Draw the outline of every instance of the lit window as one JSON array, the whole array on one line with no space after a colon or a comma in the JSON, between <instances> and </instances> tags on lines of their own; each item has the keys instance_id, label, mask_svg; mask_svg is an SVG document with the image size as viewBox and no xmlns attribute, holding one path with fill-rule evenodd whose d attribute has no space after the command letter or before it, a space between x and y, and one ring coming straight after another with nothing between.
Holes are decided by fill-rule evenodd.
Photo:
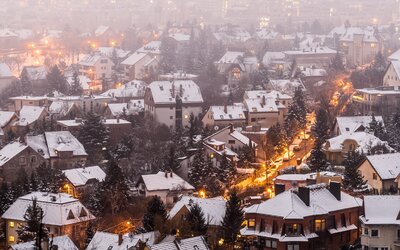
<instances>
[{"instance_id":1,"label":"lit window","mask_svg":"<svg viewBox=\"0 0 400 250\"><path fill-rule=\"evenodd\" d=\"M9 227L12 228L14 228L15 225L13 221L10 221L9 223Z\"/></svg>"},{"instance_id":2,"label":"lit window","mask_svg":"<svg viewBox=\"0 0 400 250\"><path fill-rule=\"evenodd\" d=\"M375 46L375 44L373 43L371 43L371 48L374 48Z\"/></svg>"},{"instance_id":3,"label":"lit window","mask_svg":"<svg viewBox=\"0 0 400 250\"><path fill-rule=\"evenodd\" d=\"M9 236L9 242L14 242L15 241L15 237L13 236Z\"/></svg>"},{"instance_id":4,"label":"lit window","mask_svg":"<svg viewBox=\"0 0 400 250\"><path fill-rule=\"evenodd\" d=\"M249 219L248 222L248 227L255 227L255 219Z\"/></svg>"},{"instance_id":5,"label":"lit window","mask_svg":"<svg viewBox=\"0 0 400 250\"><path fill-rule=\"evenodd\" d=\"M315 222L315 231L319 232L324 231L326 227L325 220L326 219L318 220L320 219L316 219Z\"/></svg>"}]
</instances>

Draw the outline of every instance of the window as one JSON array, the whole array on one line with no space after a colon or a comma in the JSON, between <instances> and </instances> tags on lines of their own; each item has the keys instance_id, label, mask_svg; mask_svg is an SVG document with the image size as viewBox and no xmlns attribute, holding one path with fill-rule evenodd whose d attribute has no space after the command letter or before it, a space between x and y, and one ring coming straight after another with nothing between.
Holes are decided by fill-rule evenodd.
<instances>
[{"instance_id":1,"label":"window","mask_svg":"<svg viewBox=\"0 0 400 250\"><path fill-rule=\"evenodd\" d=\"M173 118L173 116L170 116L171 121Z\"/></svg>"},{"instance_id":2,"label":"window","mask_svg":"<svg viewBox=\"0 0 400 250\"><path fill-rule=\"evenodd\" d=\"M67 217L67 220L74 219L75 219L75 217L72 212L71 210L70 210Z\"/></svg>"},{"instance_id":3,"label":"window","mask_svg":"<svg viewBox=\"0 0 400 250\"><path fill-rule=\"evenodd\" d=\"M79 216L82 217L86 217L87 215L87 213L85 209L83 208L82 208Z\"/></svg>"},{"instance_id":4,"label":"window","mask_svg":"<svg viewBox=\"0 0 400 250\"><path fill-rule=\"evenodd\" d=\"M287 246L287 250L299 250L300 248L299 244L288 244Z\"/></svg>"},{"instance_id":5,"label":"window","mask_svg":"<svg viewBox=\"0 0 400 250\"><path fill-rule=\"evenodd\" d=\"M266 240L265 242L265 246L269 248L277 248L277 241L271 240Z\"/></svg>"},{"instance_id":6,"label":"window","mask_svg":"<svg viewBox=\"0 0 400 250\"><path fill-rule=\"evenodd\" d=\"M248 227L255 227L255 219L249 219L248 222Z\"/></svg>"},{"instance_id":7,"label":"window","mask_svg":"<svg viewBox=\"0 0 400 250\"><path fill-rule=\"evenodd\" d=\"M235 140L228 140L228 143L231 144L235 144Z\"/></svg>"},{"instance_id":8,"label":"window","mask_svg":"<svg viewBox=\"0 0 400 250\"><path fill-rule=\"evenodd\" d=\"M400 229L398 229L397 232L397 239L400 240Z\"/></svg>"},{"instance_id":9,"label":"window","mask_svg":"<svg viewBox=\"0 0 400 250\"><path fill-rule=\"evenodd\" d=\"M37 157L35 156L31 156L31 163L36 163L37 159Z\"/></svg>"},{"instance_id":10,"label":"window","mask_svg":"<svg viewBox=\"0 0 400 250\"><path fill-rule=\"evenodd\" d=\"M325 219L316 219L315 222L315 231L319 232L324 231L325 231L326 227Z\"/></svg>"},{"instance_id":11,"label":"window","mask_svg":"<svg viewBox=\"0 0 400 250\"><path fill-rule=\"evenodd\" d=\"M256 118L251 118L251 122L256 122Z\"/></svg>"},{"instance_id":12,"label":"window","mask_svg":"<svg viewBox=\"0 0 400 250\"><path fill-rule=\"evenodd\" d=\"M260 232L266 231L265 230L265 223L264 219L261 219L260 224Z\"/></svg>"},{"instance_id":13,"label":"window","mask_svg":"<svg viewBox=\"0 0 400 250\"><path fill-rule=\"evenodd\" d=\"M285 224L285 233L289 235L297 235L301 234L301 225L299 224Z\"/></svg>"},{"instance_id":14,"label":"window","mask_svg":"<svg viewBox=\"0 0 400 250\"><path fill-rule=\"evenodd\" d=\"M373 177L372 175L373 180L377 180L377 174L375 173L373 173Z\"/></svg>"},{"instance_id":15,"label":"window","mask_svg":"<svg viewBox=\"0 0 400 250\"><path fill-rule=\"evenodd\" d=\"M341 216L341 223L342 227L346 227L346 218L344 213L342 213Z\"/></svg>"},{"instance_id":16,"label":"window","mask_svg":"<svg viewBox=\"0 0 400 250\"><path fill-rule=\"evenodd\" d=\"M26 158L23 156L22 155L19 159L19 162L21 165L26 164Z\"/></svg>"},{"instance_id":17,"label":"window","mask_svg":"<svg viewBox=\"0 0 400 250\"><path fill-rule=\"evenodd\" d=\"M363 235L367 235L368 237L369 233L369 232L368 228L363 228Z\"/></svg>"},{"instance_id":18,"label":"window","mask_svg":"<svg viewBox=\"0 0 400 250\"><path fill-rule=\"evenodd\" d=\"M372 229L371 232L371 237L379 237L379 230L377 229Z\"/></svg>"},{"instance_id":19,"label":"window","mask_svg":"<svg viewBox=\"0 0 400 250\"><path fill-rule=\"evenodd\" d=\"M9 236L9 242L14 242L15 241L15 237L13 236Z\"/></svg>"},{"instance_id":20,"label":"window","mask_svg":"<svg viewBox=\"0 0 400 250\"><path fill-rule=\"evenodd\" d=\"M13 221L10 221L9 223L9 227L12 228L14 228L15 225Z\"/></svg>"}]
</instances>

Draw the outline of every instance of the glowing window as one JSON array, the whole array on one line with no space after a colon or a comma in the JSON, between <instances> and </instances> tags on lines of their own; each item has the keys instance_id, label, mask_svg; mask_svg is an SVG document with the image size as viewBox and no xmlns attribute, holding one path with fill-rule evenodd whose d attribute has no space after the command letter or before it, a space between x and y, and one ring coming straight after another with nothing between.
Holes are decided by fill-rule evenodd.
<instances>
[{"instance_id":1,"label":"glowing window","mask_svg":"<svg viewBox=\"0 0 400 250\"><path fill-rule=\"evenodd\" d=\"M15 225L13 221L10 221L9 223L9 227L12 228L14 228Z\"/></svg>"},{"instance_id":2,"label":"glowing window","mask_svg":"<svg viewBox=\"0 0 400 250\"><path fill-rule=\"evenodd\" d=\"M15 241L15 237L13 236L9 236L9 242L14 242Z\"/></svg>"}]
</instances>

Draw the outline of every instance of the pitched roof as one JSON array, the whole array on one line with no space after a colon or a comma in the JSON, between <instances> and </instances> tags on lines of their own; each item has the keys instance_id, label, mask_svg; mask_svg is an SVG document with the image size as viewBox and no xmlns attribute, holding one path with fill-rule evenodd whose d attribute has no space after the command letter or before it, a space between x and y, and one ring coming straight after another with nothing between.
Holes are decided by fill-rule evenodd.
<instances>
[{"instance_id":1,"label":"pitched roof","mask_svg":"<svg viewBox=\"0 0 400 250\"><path fill-rule=\"evenodd\" d=\"M277 80L270 80L269 84L272 89L286 95L293 95L296 89L299 88L303 90L305 90L305 87L301 79L296 79L292 80L286 79L279 79Z\"/></svg>"},{"instance_id":2,"label":"pitched roof","mask_svg":"<svg viewBox=\"0 0 400 250\"><path fill-rule=\"evenodd\" d=\"M368 160L377 173L383 180L390 179L395 179L400 173L400 153L391 153L391 154L369 155L366 160Z\"/></svg>"},{"instance_id":3,"label":"pitched roof","mask_svg":"<svg viewBox=\"0 0 400 250\"><path fill-rule=\"evenodd\" d=\"M151 41L142 47L137 50L136 52L142 53L146 53L159 54L161 53L160 49L161 45L161 41Z\"/></svg>"},{"instance_id":4,"label":"pitched roof","mask_svg":"<svg viewBox=\"0 0 400 250\"><path fill-rule=\"evenodd\" d=\"M122 65L130 65L130 66L134 65L141 60L147 56L149 56L145 53L140 53L136 52L134 53L128 57L128 58L121 62Z\"/></svg>"},{"instance_id":5,"label":"pitched roof","mask_svg":"<svg viewBox=\"0 0 400 250\"><path fill-rule=\"evenodd\" d=\"M62 171L73 186L77 187L86 185L89 181L93 181L93 180L101 182L105 180L106 174L99 166L90 166L92 167L77 168L64 170Z\"/></svg>"},{"instance_id":6,"label":"pitched roof","mask_svg":"<svg viewBox=\"0 0 400 250\"><path fill-rule=\"evenodd\" d=\"M52 245L57 247L57 249L62 250L78 250L78 248L73 242L67 235L63 235L61 236L57 236L49 239L49 241L52 241ZM35 245L35 241L30 241L28 242L11 245L10 248L12 250L34 250L36 249Z\"/></svg>"},{"instance_id":7,"label":"pitched roof","mask_svg":"<svg viewBox=\"0 0 400 250\"><path fill-rule=\"evenodd\" d=\"M226 201L222 197L210 198L201 198L189 196L183 196L174 206L169 213L169 218L171 219L185 206L189 211L192 204L196 204L200 207L204 214L204 218L207 224L215 226L220 226L225 215Z\"/></svg>"},{"instance_id":8,"label":"pitched roof","mask_svg":"<svg viewBox=\"0 0 400 250\"><path fill-rule=\"evenodd\" d=\"M222 64L228 64L239 63L238 57L239 58L244 56L244 52L227 51L217 63Z\"/></svg>"},{"instance_id":9,"label":"pitched roof","mask_svg":"<svg viewBox=\"0 0 400 250\"><path fill-rule=\"evenodd\" d=\"M33 81L36 80L45 80L47 76L47 70L45 66L25 66L24 69L26 72L29 79Z\"/></svg>"},{"instance_id":10,"label":"pitched roof","mask_svg":"<svg viewBox=\"0 0 400 250\"><path fill-rule=\"evenodd\" d=\"M210 110L214 120L216 121L223 120L246 120L243 107L242 105L227 105L226 108L226 113L225 110L225 106L210 106Z\"/></svg>"},{"instance_id":11,"label":"pitched roof","mask_svg":"<svg viewBox=\"0 0 400 250\"><path fill-rule=\"evenodd\" d=\"M345 117L336 117L336 122L341 134L349 134L357 131L360 127L360 126L364 126L366 128L368 127L370 122L372 121L372 117L370 116L347 116ZM381 122L384 126L384 122L382 116L375 116L376 122Z\"/></svg>"},{"instance_id":12,"label":"pitched roof","mask_svg":"<svg viewBox=\"0 0 400 250\"><path fill-rule=\"evenodd\" d=\"M13 117L17 116L16 115L15 112L4 111L0 111L0 127L4 127L5 126L10 122L12 121Z\"/></svg>"},{"instance_id":13,"label":"pitched roof","mask_svg":"<svg viewBox=\"0 0 400 250\"><path fill-rule=\"evenodd\" d=\"M87 54L89 55L85 55L79 62L80 65L89 66L94 66L103 56L96 54L90 55L92 54Z\"/></svg>"},{"instance_id":14,"label":"pitched roof","mask_svg":"<svg viewBox=\"0 0 400 250\"><path fill-rule=\"evenodd\" d=\"M247 214L260 214L280 217L286 219L304 219L305 217L321 215L340 210L358 207L362 206L362 200L341 191L341 200L337 200L327 188L327 185L323 184L319 184L317 185L310 186L310 205L308 206L303 202L295 192L295 190L288 190L260 204L254 205L245 210Z\"/></svg>"},{"instance_id":15,"label":"pitched roof","mask_svg":"<svg viewBox=\"0 0 400 250\"><path fill-rule=\"evenodd\" d=\"M373 147L377 145L384 145L388 150L393 151L393 149L389 146L387 142L381 140L375 136L366 132L352 132L354 133L342 134L332 138L328 139L324 146L325 150L330 151L340 151L342 150L344 141L349 140L355 140L358 145L358 146L355 151L361 152L361 151L365 153L367 152Z\"/></svg>"},{"instance_id":16,"label":"pitched roof","mask_svg":"<svg viewBox=\"0 0 400 250\"><path fill-rule=\"evenodd\" d=\"M98 231L97 231L93 237L86 250L122 250L131 249L131 247L136 247L140 241L145 242L149 246L153 245L159 236L160 235L158 231L156 231L145 233L132 235L128 234L123 235L122 242L119 246L118 242L119 236L116 234Z\"/></svg>"},{"instance_id":17,"label":"pitched roof","mask_svg":"<svg viewBox=\"0 0 400 250\"><path fill-rule=\"evenodd\" d=\"M67 152L72 151L74 156L87 156L87 154L84 147L75 136L72 135L70 131L54 131L50 132L45 132L45 137L50 157L58 157L58 153L56 152L63 152L63 151Z\"/></svg>"},{"instance_id":18,"label":"pitched roof","mask_svg":"<svg viewBox=\"0 0 400 250\"><path fill-rule=\"evenodd\" d=\"M105 92L101 94L102 96L113 97L122 97L139 98L143 98L144 96L146 87L146 83L142 81L137 80L133 80L124 84L120 87L114 89L110 89Z\"/></svg>"},{"instance_id":19,"label":"pitched roof","mask_svg":"<svg viewBox=\"0 0 400 250\"><path fill-rule=\"evenodd\" d=\"M166 81L155 81L148 85L148 88L151 92L153 99L156 104L172 104L176 103L176 97L179 96L184 104L193 103L199 104L203 103L203 99L200 88L194 81L190 80L179 80L174 82Z\"/></svg>"},{"instance_id":20,"label":"pitched roof","mask_svg":"<svg viewBox=\"0 0 400 250\"><path fill-rule=\"evenodd\" d=\"M360 216L360 221L361 220L363 224L372 225L396 225L400 226L400 195L365 195L364 198L364 208L365 214L362 216Z\"/></svg>"},{"instance_id":21,"label":"pitched roof","mask_svg":"<svg viewBox=\"0 0 400 250\"><path fill-rule=\"evenodd\" d=\"M44 212L43 223L47 225L55 225L60 226L73 224L87 221L95 219L95 218L85 206L78 200L67 194L63 193L56 194L44 192L33 192L17 199L2 216L3 219L24 221L24 216L28 207L32 204L32 200L36 197L38 206L40 206ZM73 217L67 216L72 213Z\"/></svg>"},{"instance_id":22,"label":"pitched roof","mask_svg":"<svg viewBox=\"0 0 400 250\"><path fill-rule=\"evenodd\" d=\"M101 25L99 26L98 26L94 33L95 33L95 36L100 36L104 34L110 27L109 26Z\"/></svg>"},{"instance_id":23,"label":"pitched roof","mask_svg":"<svg viewBox=\"0 0 400 250\"><path fill-rule=\"evenodd\" d=\"M171 191L178 190L194 190L195 188L190 184L173 172L171 177L170 173L165 173L161 171L160 171L156 174L154 174L142 175L141 178L146 187L147 191L167 190Z\"/></svg>"},{"instance_id":24,"label":"pitched roof","mask_svg":"<svg viewBox=\"0 0 400 250\"><path fill-rule=\"evenodd\" d=\"M0 166L2 166L6 163L11 159L20 153L28 147L26 144L21 143L18 141L14 141L4 146L0 151Z\"/></svg>"},{"instance_id":25,"label":"pitched roof","mask_svg":"<svg viewBox=\"0 0 400 250\"><path fill-rule=\"evenodd\" d=\"M39 119L42 114L42 113L47 112L45 109L45 107L33 106L23 106L19 114L19 120L15 122L15 125L20 126L26 126L31 124L35 122Z\"/></svg>"},{"instance_id":26,"label":"pitched roof","mask_svg":"<svg viewBox=\"0 0 400 250\"><path fill-rule=\"evenodd\" d=\"M50 156L48 148L46 142L46 140L43 134L39 135L27 135L25 139L27 144L28 145L38 153L44 157L42 158L49 159L50 159Z\"/></svg>"},{"instance_id":27,"label":"pitched roof","mask_svg":"<svg viewBox=\"0 0 400 250\"><path fill-rule=\"evenodd\" d=\"M150 246L150 250L195 250L193 249L200 250L207 250L209 249L207 244L203 236L196 236L198 237L194 237L180 240L180 241L175 240L171 242L165 242L157 244Z\"/></svg>"},{"instance_id":28,"label":"pitched roof","mask_svg":"<svg viewBox=\"0 0 400 250\"><path fill-rule=\"evenodd\" d=\"M4 63L0 63L0 78L9 78L14 76L11 70L8 65Z\"/></svg>"}]
</instances>

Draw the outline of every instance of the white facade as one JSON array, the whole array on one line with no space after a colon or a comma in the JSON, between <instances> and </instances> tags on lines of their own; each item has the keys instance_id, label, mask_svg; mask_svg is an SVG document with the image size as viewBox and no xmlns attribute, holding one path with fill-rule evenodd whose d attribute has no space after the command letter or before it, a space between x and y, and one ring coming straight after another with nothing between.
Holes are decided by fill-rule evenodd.
<instances>
[{"instance_id":1,"label":"white facade","mask_svg":"<svg viewBox=\"0 0 400 250\"><path fill-rule=\"evenodd\" d=\"M113 71L114 64L111 59L103 55L88 55L82 59L79 63L79 73L80 75L84 75L93 80L110 79L112 75Z\"/></svg>"}]
</instances>

